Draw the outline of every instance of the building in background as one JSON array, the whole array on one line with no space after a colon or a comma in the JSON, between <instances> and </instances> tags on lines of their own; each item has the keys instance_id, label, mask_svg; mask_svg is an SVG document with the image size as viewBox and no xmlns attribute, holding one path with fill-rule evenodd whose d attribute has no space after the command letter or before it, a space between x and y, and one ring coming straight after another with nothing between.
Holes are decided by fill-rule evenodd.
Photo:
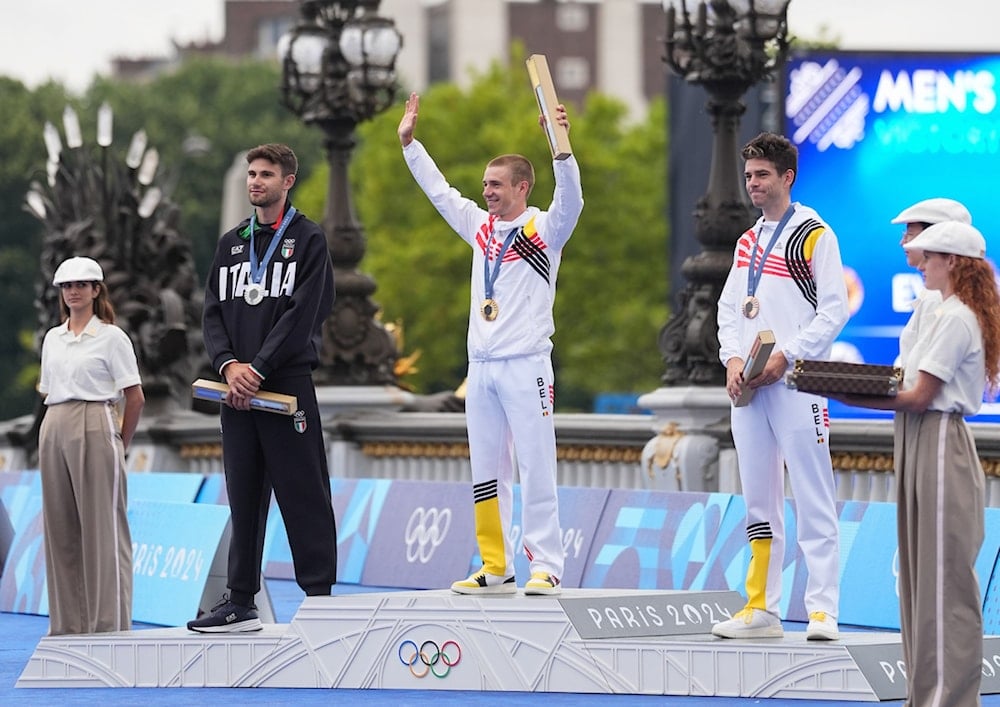
<instances>
[{"instance_id":1,"label":"building in background","mask_svg":"<svg viewBox=\"0 0 1000 707\"><path fill-rule=\"evenodd\" d=\"M382 0L378 14L393 20L405 39L396 68L406 90L422 91L435 82L453 82L461 86L470 84L474 74L486 72L493 61L507 62L514 41L523 44L528 54L546 54L560 99L580 106L591 89L618 98L628 106L632 119L643 118L650 99L666 94L666 69L661 60L665 20L661 0ZM298 20L300 3L296 0L225 0L224 36L217 42L177 44L175 57L117 57L112 64L114 76L139 80L169 68L191 56L275 58L277 41Z\"/></svg>"}]
</instances>

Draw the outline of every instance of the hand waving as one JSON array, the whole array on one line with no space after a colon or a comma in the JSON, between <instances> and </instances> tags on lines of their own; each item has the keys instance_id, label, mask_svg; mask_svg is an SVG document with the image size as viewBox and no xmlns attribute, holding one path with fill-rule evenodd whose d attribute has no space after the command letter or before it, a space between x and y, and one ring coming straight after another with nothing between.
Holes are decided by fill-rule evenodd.
<instances>
[{"instance_id":1,"label":"hand waving","mask_svg":"<svg viewBox=\"0 0 1000 707\"><path fill-rule=\"evenodd\" d=\"M419 97L417 93L412 92L406 101L404 113L400 121L397 131L401 143L404 147L412 142L419 111Z\"/></svg>"}]
</instances>

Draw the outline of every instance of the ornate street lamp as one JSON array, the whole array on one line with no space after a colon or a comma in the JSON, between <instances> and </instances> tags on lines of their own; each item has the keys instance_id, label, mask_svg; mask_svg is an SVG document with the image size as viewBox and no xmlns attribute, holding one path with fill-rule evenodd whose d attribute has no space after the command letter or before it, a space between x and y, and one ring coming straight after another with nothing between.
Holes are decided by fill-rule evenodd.
<instances>
[{"instance_id":1,"label":"ornate street lamp","mask_svg":"<svg viewBox=\"0 0 1000 707\"><path fill-rule=\"evenodd\" d=\"M658 343L666 365L663 381L668 386L693 385L725 385L725 370L718 361L717 303L731 263L735 240L755 219L743 187L738 140L740 118L746 108L741 99L750 87L769 75L782 62L787 51L787 0L666 0L666 64L689 83L703 85L710 97L705 105L713 123L713 139L708 191L694 206L695 233L704 250L686 260L681 269L688 282L670 319L661 331Z\"/></svg>"},{"instance_id":2,"label":"ornate street lamp","mask_svg":"<svg viewBox=\"0 0 1000 707\"><path fill-rule=\"evenodd\" d=\"M278 43L283 65L281 92L283 103L306 123L319 126L324 134L329 167L329 181L325 216L322 222L335 272L336 300L333 312L325 323L320 366L314 378L319 385L394 385L397 348L390 333L374 318L379 308L369 299L376 289L375 281L356 269L365 254L365 237L354 213L347 171L355 143L355 127L390 106L396 94L395 60L403 41L391 20L376 15L379 0L302 0L300 22Z\"/></svg>"}]
</instances>

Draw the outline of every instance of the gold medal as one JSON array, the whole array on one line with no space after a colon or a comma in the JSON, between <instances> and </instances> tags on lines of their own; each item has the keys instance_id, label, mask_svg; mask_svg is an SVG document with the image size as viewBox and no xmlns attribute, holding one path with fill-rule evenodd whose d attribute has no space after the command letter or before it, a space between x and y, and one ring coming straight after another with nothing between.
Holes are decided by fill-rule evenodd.
<instances>
[{"instance_id":1,"label":"gold medal","mask_svg":"<svg viewBox=\"0 0 1000 707\"><path fill-rule=\"evenodd\" d=\"M498 304L493 298L488 298L483 301L480 309L483 317L486 321L494 321L498 315Z\"/></svg>"},{"instance_id":2,"label":"gold medal","mask_svg":"<svg viewBox=\"0 0 1000 707\"><path fill-rule=\"evenodd\" d=\"M755 296L747 296L744 301L742 307L742 312L745 317L749 319L753 319L758 315L760 308L760 302Z\"/></svg>"}]
</instances>

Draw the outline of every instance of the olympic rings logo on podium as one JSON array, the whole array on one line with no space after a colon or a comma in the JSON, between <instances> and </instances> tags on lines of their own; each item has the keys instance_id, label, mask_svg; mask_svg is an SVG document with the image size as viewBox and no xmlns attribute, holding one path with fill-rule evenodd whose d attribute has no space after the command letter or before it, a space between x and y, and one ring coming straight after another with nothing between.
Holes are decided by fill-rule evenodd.
<instances>
[{"instance_id":1,"label":"olympic rings logo on podium","mask_svg":"<svg viewBox=\"0 0 1000 707\"><path fill-rule=\"evenodd\" d=\"M439 647L435 641L431 640L424 641L419 647L413 640L406 639L400 644L398 650L398 656L402 664L407 666L414 677L423 678L429 673L438 678L445 678L450 672L451 668L458 665L461 660L462 654L460 646L453 640L449 640ZM448 654L449 647L453 647L454 657ZM438 665L444 665L444 670L439 669ZM432 648L431 653L426 650Z\"/></svg>"}]
</instances>

